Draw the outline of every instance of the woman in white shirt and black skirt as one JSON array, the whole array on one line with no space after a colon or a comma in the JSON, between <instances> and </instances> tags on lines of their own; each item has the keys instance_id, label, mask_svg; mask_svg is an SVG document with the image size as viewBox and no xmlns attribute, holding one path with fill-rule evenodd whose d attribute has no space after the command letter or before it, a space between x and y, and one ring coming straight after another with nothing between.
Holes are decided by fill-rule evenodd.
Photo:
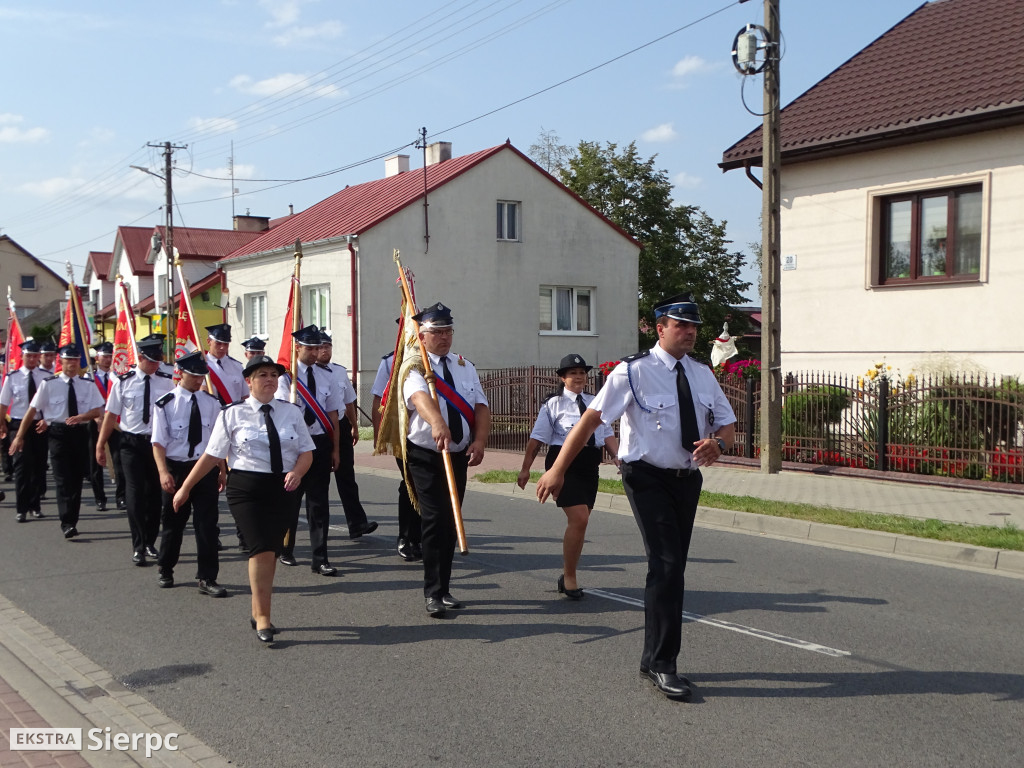
<instances>
[{"instance_id":1,"label":"woman in white shirt and black skirt","mask_svg":"<svg viewBox=\"0 0 1024 768\"><path fill-rule=\"evenodd\" d=\"M259 356L250 359L243 372L250 391L250 397L222 409L203 454L173 498L175 511L181 507L195 484L219 462L226 459L229 467L226 495L230 510L249 550L248 572L252 594L251 625L261 642L272 643L276 629L270 621L271 595L276 563L290 519L290 512L298 503L296 492L312 461L313 441L303 420L302 410L287 401L275 399L279 376L286 370L269 357Z\"/></svg>"},{"instance_id":2,"label":"woman in white shirt and black skirt","mask_svg":"<svg viewBox=\"0 0 1024 768\"><path fill-rule=\"evenodd\" d=\"M611 427L601 425L567 470L564 484L556 501L566 514L567 524L563 539L563 573L557 581L557 591L573 601L583 598L583 591L578 584L576 570L582 552L588 520L596 499L602 445L614 456L618 453L618 442ZM594 396L583 391L587 383L587 373L592 369L580 355L571 354L562 358L556 372L562 381L558 391L547 399L541 408L526 448L522 469L517 479L520 488L525 488L530 476L530 468L543 443L549 446L544 467L551 468L570 430L577 422Z\"/></svg>"}]
</instances>

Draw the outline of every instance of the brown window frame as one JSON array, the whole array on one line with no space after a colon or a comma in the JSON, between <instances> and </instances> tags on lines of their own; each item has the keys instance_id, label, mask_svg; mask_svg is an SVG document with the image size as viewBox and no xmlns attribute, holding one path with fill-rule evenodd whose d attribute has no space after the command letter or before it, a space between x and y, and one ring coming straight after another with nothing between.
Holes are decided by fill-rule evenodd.
<instances>
[{"instance_id":1,"label":"brown window frame","mask_svg":"<svg viewBox=\"0 0 1024 768\"><path fill-rule=\"evenodd\" d=\"M962 282L980 282L983 254L979 252L978 271L958 274L953 273L956 255L956 226L959 197L970 192L984 195L983 183L971 183L956 186L924 189L878 197L879 234L875 249L877 258L876 286L944 284ZM945 270L941 275L920 275L921 255L920 225L922 202L926 199L947 197L946 215ZM905 277L891 277L886 275L887 263L886 247L890 240L891 221L890 212L891 203L911 202L911 233L909 275Z\"/></svg>"}]
</instances>

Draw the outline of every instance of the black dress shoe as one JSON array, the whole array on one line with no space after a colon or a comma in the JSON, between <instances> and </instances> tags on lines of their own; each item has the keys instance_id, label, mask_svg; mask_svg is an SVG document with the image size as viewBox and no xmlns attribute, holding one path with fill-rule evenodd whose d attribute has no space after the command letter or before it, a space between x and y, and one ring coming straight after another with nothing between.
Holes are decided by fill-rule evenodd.
<instances>
[{"instance_id":1,"label":"black dress shoe","mask_svg":"<svg viewBox=\"0 0 1024 768\"><path fill-rule=\"evenodd\" d=\"M652 682L656 688L668 698L686 700L692 697L692 692L687 680L674 673L666 673L656 672L648 670L645 674Z\"/></svg>"},{"instance_id":2,"label":"black dress shoe","mask_svg":"<svg viewBox=\"0 0 1024 768\"><path fill-rule=\"evenodd\" d=\"M227 594L227 590L221 586L214 580L198 580L198 589L200 593L217 598L225 597Z\"/></svg>"},{"instance_id":3,"label":"black dress shoe","mask_svg":"<svg viewBox=\"0 0 1024 768\"><path fill-rule=\"evenodd\" d=\"M281 555L278 559L281 564L288 566L297 566L298 563L294 556L290 555Z\"/></svg>"},{"instance_id":4,"label":"black dress shoe","mask_svg":"<svg viewBox=\"0 0 1024 768\"><path fill-rule=\"evenodd\" d=\"M274 639L274 631L269 628L265 629L256 629L256 638L262 643L272 643Z\"/></svg>"},{"instance_id":5,"label":"black dress shoe","mask_svg":"<svg viewBox=\"0 0 1024 768\"><path fill-rule=\"evenodd\" d=\"M399 555L406 561L410 562L416 559L414 555L411 543L404 539L399 539L397 550Z\"/></svg>"},{"instance_id":6,"label":"black dress shoe","mask_svg":"<svg viewBox=\"0 0 1024 768\"><path fill-rule=\"evenodd\" d=\"M567 589L564 584L564 574L559 576L557 583L557 591L560 593L565 595L569 600L579 600L584 597L584 593L582 589Z\"/></svg>"},{"instance_id":7,"label":"black dress shoe","mask_svg":"<svg viewBox=\"0 0 1024 768\"><path fill-rule=\"evenodd\" d=\"M366 534L372 533L374 531L378 528L378 523L374 521L369 521L358 528L349 530L349 538L354 540Z\"/></svg>"},{"instance_id":8,"label":"black dress shoe","mask_svg":"<svg viewBox=\"0 0 1024 768\"><path fill-rule=\"evenodd\" d=\"M103 512L107 510L107 506L105 501L96 501L96 511Z\"/></svg>"},{"instance_id":9,"label":"black dress shoe","mask_svg":"<svg viewBox=\"0 0 1024 768\"><path fill-rule=\"evenodd\" d=\"M145 546L145 552L146 556L152 559L156 559L158 556L158 554L154 547L150 546Z\"/></svg>"},{"instance_id":10,"label":"black dress shoe","mask_svg":"<svg viewBox=\"0 0 1024 768\"><path fill-rule=\"evenodd\" d=\"M683 684L692 689L693 687L692 683L685 677L677 673L676 676ZM645 677L649 676L649 669L641 664L639 671L640 676Z\"/></svg>"},{"instance_id":11,"label":"black dress shoe","mask_svg":"<svg viewBox=\"0 0 1024 768\"><path fill-rule=\"evenodd\" d=\"M80 535L76 527L72 525L65 525L61 527L65 539L70 539Z\"/></svg>"},{"instance_id":12,"label":"black dress shoe","mask_svg":"<svg viewBox=\"0 0 1024 768\"><path fill-rule=\"evenodd\" d=\"M250 624L252 629L255 630L257 629L257 624L255 618L250 617ZM269 631L276 634L278 631L276 627L271 623L269 629Z\"/></svg>"},{"instance_id":13,"label":"black dress shoe","mask_svg":"<svg viewBox=\"0 0 1024 768\"><path fill-rule=\"evenodd\" d=\"M448 609L459 609L463 607L463 604L455 598L449 593L444 594L441 599L444 606Z\"/></svg>"},{"instance_id":14,"label":"black dress shoe","mask_svg":"<svg viewBox=\"0 0 1024 768\"><path fill-rule=\"evenodd\" d=\"M421 560L423 557L423 553L421 544L417 542L412 542L411 544L413 556L414 560Z\"/></svg>"},{"instance_id":15,"label":"black dress shoe","mask_svg":"<svg viewBox=\"0 0 1024 768\"><path fill-rule=\"evenodd\" d=\"M146 554L144 550L140 550L133 553L132 562L137 566L146 566Z\"/></svg>"},{"instance_id":16,"label":"black dress shoe","mask_svg":"<svg viewBox=\"0 0 1024 768\"><path fill-rule=\"evenodd\" d=\"M173 575L161 573L158 578L158 584L160 588L170 588L174 586Z\"/></svg>"},{"instance_id":17,"label":"black dress shoe","mask_svg":"<svg viewBox=\"0 0 1024 768\"><path fill-rule=\"evenodd\" d=\"M435 597L426 598L425 606L428 613L431 617L438 618L445 616L446 608L444 602L440 599Z\"/></svg>"},{"instance_id":18,"label":"black dress shoe","mask_svg":"<svg viewBox=\"0 0 1024 768\"><path fill-rule=\"evenodd\" d=\"M116 510L126 510L127 508L126 501L122 499L116 500Z\"/></svg>"},{"instance_id":19,"label":"black dress shoe","mask_svg":"<svg viewBox=\"0 0 1024 768\"><path fill-rule=\"evenodd\" d=\"M37 509L34 509L29 511L33 517L37 519L41 519L45 517L41 511Z\"/></svg>"},{"instance_id":20,"label":"black dress shoe","mask_svg":"<svg viewBox=\"0 0 1024 768\"><path fill-rule=\"evenodd\" d=\"M337 575L337 569L331 566L327 562L312 568L312 572L324 576L333 576Z\"/></svg>"},{"instance_id":21,"label":"black dress shoe","mask_svg":"<svg viewBox=\"0 0 1024 768\"><path fill-rule=\"evenodd\" d=\"M20 512L16 514L16 518L17 522L21 523L26 522L27 517L25 512Z\"/></svg>"}]
</instances>

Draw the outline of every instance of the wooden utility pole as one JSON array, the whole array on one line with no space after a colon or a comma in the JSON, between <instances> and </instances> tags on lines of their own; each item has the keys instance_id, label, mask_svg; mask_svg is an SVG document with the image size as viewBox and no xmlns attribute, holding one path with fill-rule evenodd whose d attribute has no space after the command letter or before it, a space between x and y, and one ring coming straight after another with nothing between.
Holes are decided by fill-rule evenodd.
<instances>
[{"instance_id":1,"label":"wooden utility pole","mask_svg":"<svg viewBox=\"0 0 1024 768\"><path fill-rule=\"evenodd\" d=\"M761 402L760 459L762 473L778 473L781 469L781 431L782 397L780 284L781 259L780 248L780 205L781 201L780 178L781 161L779 141L780 88L779 70L780 46L779 0L764 0L766 43L764 76L762 154L763 177L762 198L762 277Z\"/></svg>"},{"instance_id":2,"label":"wooden utility pole","mask_svg":"<svg viewBox=\"0 0 1024 768\"><path fill-rule=\"evenodd\" d=\"M161 144L148 143L148 147L163 148L164 159L165 205L165 231L166 275L166 317L165 360L173 362L175 346L175 335L173 326L173 265L174 255L173 232L172 154L174 150L187 148L183 146L173 145L168 141Z\"/></svg>"}]
</instances>

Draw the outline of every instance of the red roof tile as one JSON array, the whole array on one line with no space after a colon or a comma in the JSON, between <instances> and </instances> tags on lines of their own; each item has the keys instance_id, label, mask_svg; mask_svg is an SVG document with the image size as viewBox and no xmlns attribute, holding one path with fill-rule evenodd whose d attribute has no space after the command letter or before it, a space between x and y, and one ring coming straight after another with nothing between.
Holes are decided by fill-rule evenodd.
<instances>
[{"instance_id":1,"label":"red roof tile","mask_svg":"<svg viewBox=\"0 0 1024 768\"><path fill-rule=\"evenodd\" d=\"M116 251L116 242L120 241L123 249L127 256L133 274L152 276L154 267L146 262L151 246L152 227L119 226L117 230L115 245Z\"/></svg>"},{"instance_id":2,"label":"red roof tile","mask_svg":"<svg viewBox=\"0 0 1024 768\"><path fill-rule=\"evenodd\" d=\"M112 260L112 253L108 252L103 252L91 251L88 256L87 261L97 278L101 280L108 280L112 278L108 274Z\"/></svg>"},{"instance_id":3,"label":"red roof tile","mask_svg":"<svg viewBox=\"0 0 1024 768\"><path fill-rule=\"evenodd\" d=\"M780 116L780 136L783 161L792 160L806 154L852 152L869 143L909 141L923 133L969 131L1011 122L1024 122L1024 48L1012 42L1024 27L1024 3L1020 0L935 0L926 3L784 108ZM720 166L725 170L761 163L761 130L760 126L724 152Z\"/></svg>"},{"instance_id":4,"label":"red roof tile","mask_svg":"<svg viewBox=\"0 0 1024 768\"><path fill-rule=\"evenodd\" d=\"M214 260L222 258L266 233L263 232L253 232L219 229L183 227L174 227L174 247L178 250L180 258L187 260ZM166 227L158 224L155 229L163 239Z\"/></svg>"},{"instance_id":5,"label":"red roof tile","mask_svg":"<svg viewBox=\"0 0 1024 768\"><path fill-rule=\"evenodd\" d=\"M275 220L272 229L228 256L226 260L272 251L289 246L297 241L311 243L341 236L362 234L402 209L422 198L424 187L423 170L418 169L347 188L293 216ZM429 192L442 186L478 164L502 151L511 151L533 166L624 236L631 239L628 234L563 186L512 145L507 143L428 166L426 186Z\"/></svg>"}]
</instances>

